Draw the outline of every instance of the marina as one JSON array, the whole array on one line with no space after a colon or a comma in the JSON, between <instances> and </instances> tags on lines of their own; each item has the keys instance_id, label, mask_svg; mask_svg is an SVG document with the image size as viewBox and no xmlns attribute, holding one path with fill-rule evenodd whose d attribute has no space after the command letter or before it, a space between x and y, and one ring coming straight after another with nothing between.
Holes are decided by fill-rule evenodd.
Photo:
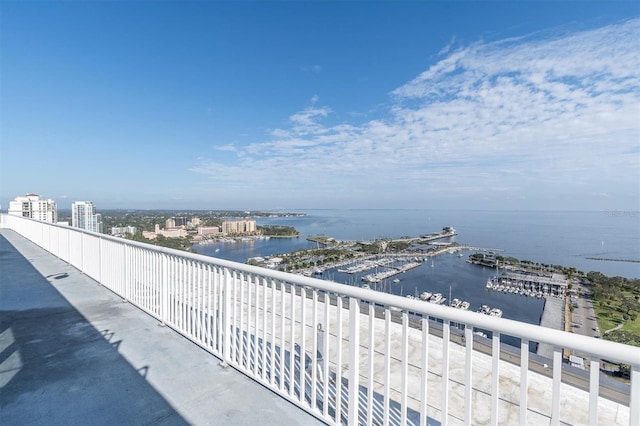
<instances>
[{"instance_id":1,"label":"marina","mask_svg":"<svg viewBox=\"0 0 640 426\"><path fill-rule=\"evenodd\" d=\"M317 210L304 217L261 219L262 223L294 226L304 235L326 234L345 240L363 240L372 241L379 235L411 235L415 230L445 223L454 223L458 235L440 240L446 245L427 244L424 248L436 248L437 253L415 253L411 256L382 256L368 255L320 266L322 273L313 276L349 285L367 287L373 290L400 295L419 295L424 292L450 294L445 304L455 305L455 299L468 302L468 310L476 312L483 305L501 309L505 318L541 325L541 318L555 318L559 320L544 321L546 326L562 329L563 305L560 298L563 283L543 282L549 278L519 277L515 271L501 270L500 279L504 278L504 283L492 278L497 274L496 267L474 265L466 262L470 253L490 251L542 263L572 266L584 271L599 270L608 275L638 276L637 262L606 262L584 259L588 256L621 259L628 258L636 246L628 231L634 224L629 217L617 217L608 221L608 227L604 229L601 212L507 212L493 211L479 212L426 210L412 211L394 210L382 211ZM297 250L317 248L317 244L303 238L273 239L241 243L220 243L209 246L198 246L198 250L210 255L243 262L254 256L277 256ZM378 282L363 281L361 277L391 268L384 264L374 264L380 257L392 257L397 265L414 261L418 256L420 265L403 273L397 273ZM604 246L600 243L605 239L618 242ZM561 239L556 238L560 231L565 237ZM522 281L522 295L517 281ZM590 233L584 233L585 227L591 229ZM492 289L487 288L488 277ZM522 227L524 219L529 226ZM499 285L504 285L502 292Z\"/></svg>"},{"instance_id":2,"label":"marina","mask_svg":"<svg viewBox=\"0 0 640 426\"><path fill-rule=\"evenodd\" d=\"M532 273L521 271L504 271L491 277L487 280L486 289L490 290L524 296L542 298L550 297L563 298L565 294L567 285L567 279L564 274L554 273Z\"/></svg>"}]
</instances>

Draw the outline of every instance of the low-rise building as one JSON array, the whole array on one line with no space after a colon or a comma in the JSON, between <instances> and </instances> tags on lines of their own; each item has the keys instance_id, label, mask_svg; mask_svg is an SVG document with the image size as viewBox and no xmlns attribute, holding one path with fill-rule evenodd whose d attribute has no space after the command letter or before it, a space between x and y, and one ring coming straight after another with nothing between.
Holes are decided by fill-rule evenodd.
<instances>
[{"instance_id":1,"label":"low-rise building","mask_svg":"<svg viewBox=\"0 0 640 426\"><path fill-rule=\"evenodd\" d=\"M216 235L220 234L220 228L217 226L202 226L197 228L197 231L198 235Z\"/></svg>"},{"instance_id":2,"label":"low-rise building","mask_svg":"<svg viewBox=\"0 0 640 426\"><path fill-rule=\"evenodd\" d=\"M126 226L122 227L112 227L111 230L111 235L118 236L125 236L123 235L128 234L135 235L137 232L137 227L133 226Z\"/></svg>"},{"instance_id":3,"label":"low-rise building","mask_svg":"<svg viewBox=\"0 0 640 426\"><path fill-rule=\"evenodd\" d=\"M161 229L160 225L156 224L154 232L146 231L142 231L143 237L151 240L156 239L159 234L167 238L181 238L187 236L187 231L181 228L167 229Z\"/></svg>"}]
</instances>

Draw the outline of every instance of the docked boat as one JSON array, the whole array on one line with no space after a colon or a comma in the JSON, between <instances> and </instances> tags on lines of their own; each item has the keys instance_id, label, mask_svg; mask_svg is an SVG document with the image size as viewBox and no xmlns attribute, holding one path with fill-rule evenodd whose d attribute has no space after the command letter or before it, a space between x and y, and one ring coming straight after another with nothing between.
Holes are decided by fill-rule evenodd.
<instances>
[{"instance_id":1,"label":"docked boat","mask_svg":"<svg viewBox=\"0 0 640 426\"><path fill-rule=\"evenodd\" d=\"M490 312L491 308L487 305L485 305L483 304L478 311L480 313L484 314L488 314Z\"/></svg>"},{"instance_id":2,"label":"docked boat","mask_svg":"<svg viewBox=\"0 0 640 426\"><path fill-rule=\"evenodd\" d=\"M444 303L446 299L444 298L443 297L441 293L434 293L429 300L430 303L439 304L440 304Z\"/></svg>"},{"instance_id":3,"label":"docked boat","mask_svg":"<svg viewBox=\"0 0 640 426\"><path fill-rule=\"evenodd\" d=\"M493 308L489 311L489 315L492 316L496 317L501 318L503 314L503 312L501 309L497 308Z\"/></svg>"},{"instance_id":4,"label":"docked boat","mask_svg":"<svg viewBox=\"0 0 640 426\"><path fill-rule=\"evenodd\" d=\"M464 310L468 310L470 306L470 303L466 301L462 301L459 307L460 309Z\"/></svg>"},{"instance_id":5,"label":"docked boat","mask_svg":"<svg viewBox=\"0 0 640 426\"><path fill-rule=\"evenodd\" d=\"M431 299L432 295L432 293L427 291L421 293L420 298L421 300L428 301Z\"/></svg>"}]
</instances>

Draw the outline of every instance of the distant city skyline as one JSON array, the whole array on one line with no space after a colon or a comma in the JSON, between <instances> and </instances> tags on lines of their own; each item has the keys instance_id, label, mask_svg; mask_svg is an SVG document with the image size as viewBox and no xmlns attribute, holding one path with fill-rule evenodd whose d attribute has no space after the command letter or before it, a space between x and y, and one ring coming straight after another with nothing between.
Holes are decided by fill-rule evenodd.
<instances>
[{"instance_id":1,"label":"distant city skyline","mask_svg":"<svg viewBox=\"0 0 640 426\"><path fill-rule=\"evenodd\" d=\"M640 7L636 1L538 2L7 2L0 4L0 112L0 204L5 211L11 199L32 192L56 201L59 209L70 209L72 201L89 199L102 209L208 209L297 210L321 208L392 208L639 211L640 207Z\"/></svg>"}]
</instances>

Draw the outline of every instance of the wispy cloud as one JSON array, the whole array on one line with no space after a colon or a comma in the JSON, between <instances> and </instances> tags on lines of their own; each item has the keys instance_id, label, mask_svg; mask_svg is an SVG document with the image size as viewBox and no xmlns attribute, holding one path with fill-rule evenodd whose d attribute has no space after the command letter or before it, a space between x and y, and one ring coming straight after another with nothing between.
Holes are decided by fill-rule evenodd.
<instances>
[{"instance_id":1,"label":"wispy cloud","mask_svg":"<svg viewBox=\"0 0 640 426\"><path fill-rule=\"evenodd\" d=\"M640 40L640 21L636 19L592 30L562 34L540 34L492 42L479 42L453 50L454 39L440 50L441 58L428 69L390 94L389 116L355 125L329 123L332 108L319 105L319 98L313 96L310 106L288 117L291 126L272 131L269 140L235 148L236 160L222 164L204 159L190 170L209 175L216 184L267 188L275 186L294 195L315 190L321 195L343 190L364 195L392 191L399 197L441 194L444 187L454 197L491 191L519 200L532 199L535 192L582 191L585 195L608 191L607 187L621 185L638 190L637 154L640 135L640 51L635 48Z\"/></svg>"},{"instance_id":2,"label":"wispy cloud","mask_svg":"<svg viewBox=\"0 0 640 426\"><path fill-rule=\"evenodd\" d=\"M322 66L316 64L314 65L310 65L301 67L302 70L306 72L309 72L318 74L322 72Z\"/></svg>"}]
</instances>

